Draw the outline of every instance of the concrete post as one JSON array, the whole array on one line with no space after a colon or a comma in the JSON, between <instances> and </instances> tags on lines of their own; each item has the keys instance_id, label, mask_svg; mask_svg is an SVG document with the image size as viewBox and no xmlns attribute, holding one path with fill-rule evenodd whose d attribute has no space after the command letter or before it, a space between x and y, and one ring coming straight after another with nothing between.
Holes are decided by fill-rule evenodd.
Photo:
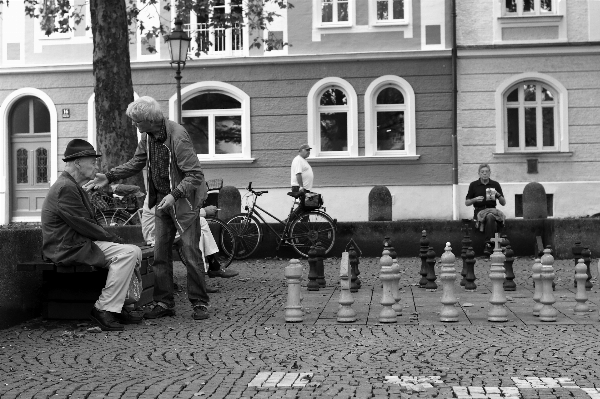
<instances>
[{"instance_id":1,"label":"concrete post","mask_svg":"<svg viewBox=\"0 0 600 399\"><path fill-rule=\"evenodd\" d=\"M395 312L391 306L396 302L392 295L392 281L396 278L393 274L392 266L393 262L392 258L389 255L389 251L384 250L383 255L380 259L381 270L380 271L380 277L383 287L381 303L382 307L383 307L379 315L379 322L384 323L397 323L397 317Z\"/></svg>"},{"instance_id":2,"label":"concrete post","mask_svg":"<svg viewBox=\"0 0 600 399\"><path fill-rule=\"evenodd\" d=\"M585 282L587 278L586 267L583 259L579 259L579 261L575 269L576 273L575 278L578 283L575 299L577 303L574 309L574 313L577 315L585 315L588 313L589 307L586 303L588 298L585 286Z\"/></svg>"},{"instance_id":3,"label":"concrete post","mask_svg":"<svg viewBox=\"0 0 600 399\"><path fill-rule=\"evenodd\" d=\"M557 319L558 311L552 306L556 301L553 294L552 285L555 275L553 267L554 258L551 254L550 246L547 246L541 259L542 267L541 271L542 289L542 295L540 299L542 306L539 312L540 321L551 322L555 322Z\"/></svg>"},{"instance_id":4,"label":"concrete post","mask_svg":"<svg viewBox=\"0 0 600 399\"><path fill-rule=\"evenodd\" d=\"M291 259L285 269L285 277L287 281L288 291L287 304L285 310L285 318L286 322L303 322L303 311L301 306L300 293L300 285L302 277L302 266L298 259Z\"/></svg>"},{"instance_id":5,"label":"concrete post","mask_svg":"<svg viewBox=\"0 0 600 399\"><path fill-rule=\"evenodd\" d=\"M340 307L337 314L337 321L343 323L353 322L357 320L356 313L351 306L354 302L350 289L350 283L349 276L350 272L349 257L349 252L343 252L342 255L340 269L340 292L339 301Z\"/></svg>"}]
</instances>

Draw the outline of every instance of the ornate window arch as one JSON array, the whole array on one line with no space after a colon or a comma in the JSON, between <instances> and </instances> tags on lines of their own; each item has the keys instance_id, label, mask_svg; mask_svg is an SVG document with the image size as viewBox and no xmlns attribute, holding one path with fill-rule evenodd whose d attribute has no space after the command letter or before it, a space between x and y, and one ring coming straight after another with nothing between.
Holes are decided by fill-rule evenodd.
<instances>
[{"instance_id":1,"label":"ornate window arch","mask_svg":"<svg viewBox=\"0 0 600 399\"><path fill-rule=\"evenodd\" d=\"M312 156L320 157L358 156L357 95L352 85L343 79L335 77L329 77L320 80L312 87L308 95L308 143L313 149Z\"/></svg>"},{"instance_id":2,"label":"ornate window arch","mask_svg":"<svg viewBox=\"0 0 600 399\"><path fill-rule=\"evenodd\" d=\"M569 152L568 121L568 93L565 87L557 80L547 75L536 73L524 73L505 80L498 88L496 92L496 153Z\"/></svg>"},{"instance_id":3,"label":"ornate window arch","mask_svg":"<svg viewBox=\"0 0 600 399\"><path fill-rule=\"evenodd\" d=\"M405 80L395 75L387 75L374 80L368 87L365 93L365 156L416 156L415 101L415 95L411 85Z\"/></svg>"}]
</instances>

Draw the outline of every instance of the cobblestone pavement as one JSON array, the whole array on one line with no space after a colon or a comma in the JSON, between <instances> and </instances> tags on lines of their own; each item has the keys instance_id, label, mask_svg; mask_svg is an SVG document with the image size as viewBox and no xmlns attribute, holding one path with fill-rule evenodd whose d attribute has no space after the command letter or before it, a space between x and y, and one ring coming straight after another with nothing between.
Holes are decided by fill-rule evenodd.
<instances>
[{"instance_id":1,"label":"cobblestone pavement","mask_svg":"<svg viewBox=\"0 0 600 399\"><path fill-rule=\"evenodd\" d=\"M518 259L514 266L518 288L507 305L511 314L509 323L491 324L484 318L489 296L489 260L478 260L476 267L478 293L466 293L456 285L462 311L458 325L437 323L441 291L424 293L413 285L419 279L420 259L401 259L403 302L406 310L396 325L380 325L373 316L381 309L376 295L380 292L378 259L361 259L360 271L363 285L353 306L359 314L359 322L351 324L337 324L332 315L336 311L338 292L336 278L340 259L327 259L326 264L328 288L312 294L302 289L307 312L303 323L285 324L283 314L287 292L283 272L288 260L271 259L233 263L232 267L241 273L234 279L210 279L208 283L221 286L221 293L211 296L210 320L193 321L184 290L177 293L177 316L127 327L124 332L98 333L87 332L90 324L84 321L65 322L36 320L0 331L0 398L322 398L434 398L580 398L600 398L600 378L596 361L600 355L596 282L589 294L593 305L588 316L574 317L570 311L574 303L572 261L556 261L557 307L561 312L557 323L541 324L531 317L531 259ZM185 288L184 268L176 263L176 281Z\"/></svg>"}]
</instances>

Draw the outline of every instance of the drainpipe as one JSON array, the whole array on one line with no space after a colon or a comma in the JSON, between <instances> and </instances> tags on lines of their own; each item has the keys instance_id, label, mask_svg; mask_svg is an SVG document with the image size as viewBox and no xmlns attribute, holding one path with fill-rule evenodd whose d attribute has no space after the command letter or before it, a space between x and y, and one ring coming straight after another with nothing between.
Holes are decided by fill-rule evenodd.
<instances>
[{"instance_id":1,"label":"drainpipe","mask_svg":"<svg viewBox=\"0 0 600 399\"><path fill-rule=\"evenodd\" d=\"M458 181L458 154L457 131L457 67L457 63L456 16L456 0L452 0L452 65L452 84L453 88L452 115L452 190L453 220L459 220L459 215Z\"/></svg>"}]
</instances>

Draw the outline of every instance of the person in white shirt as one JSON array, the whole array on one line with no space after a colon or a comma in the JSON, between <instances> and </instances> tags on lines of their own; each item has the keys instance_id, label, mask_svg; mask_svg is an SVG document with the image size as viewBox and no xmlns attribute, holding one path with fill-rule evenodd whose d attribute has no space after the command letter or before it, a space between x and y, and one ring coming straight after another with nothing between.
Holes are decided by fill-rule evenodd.
<instances>
[{"instance_id":1,"label":"person in white shirt","mask_svg":"<svg viewBox=\"0 0 600 399\"><path fill-rule=\"evenodd\" d=\"M302 192L309 191L312 189L314 177L313 171L310 165L306 160L306 159L310 154L311 147L307 144L303 144L299 149L299 154L294 159L291 166L291 182L292 192Z\"/></svg>"}]
</instances>

